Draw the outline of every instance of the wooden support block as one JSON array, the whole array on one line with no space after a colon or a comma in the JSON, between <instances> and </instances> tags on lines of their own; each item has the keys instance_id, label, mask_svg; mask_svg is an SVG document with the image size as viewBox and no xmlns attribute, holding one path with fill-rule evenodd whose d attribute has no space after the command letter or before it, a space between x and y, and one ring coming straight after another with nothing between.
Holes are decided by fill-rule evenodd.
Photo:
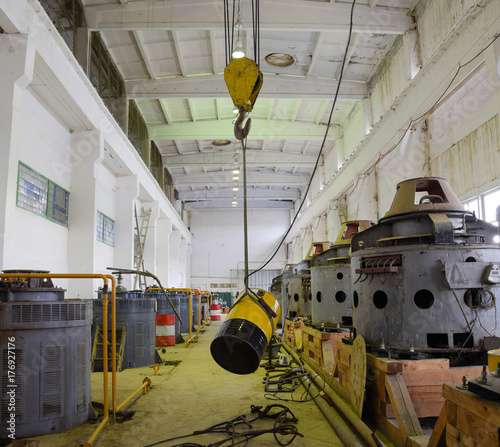
<instances>
[{"instance_id":1,"label":"wooden support block","mask_svg":"<svg viewBox=\"0 0 500 447\"><path fill-rule=\"evenodd\" d=\"M421 435L419 436L412 436L408 437L406 444L407 447L427 447L429 442L429 437L425 435Z\"/></svg>"},{"instance_id":2,"label":"wooden support block","mask_svg":"<svg viewBox=\"0 0 500 447\"><path fill-rule=\"evenodd\" d=\"M409 395L401 373L395 374L386 374L386 388L390 398L399 426L403 433L403 437L405 438L409 436L419 436L423 434L420 424Z\"/></svg>"},{"instance_id":3,"label":"wooden support block","mask_svg":"<svg viewBox=\"0 0 500 447\"><path fill-rule=\"evenodd\" d=\"M408 387L419 386L427 386L438 385L440 386L444 383L449 383L461 384L463 375L464 376L472 378L481 376L482 366L473 366L471 367L465 367L451 368L447 370L439 370L435 371L429 370L422 370L405 373L405 382Z\"/></svg>"},{"instance_id":4,"label":"wooden support block","mask_svg":"<svg viewBox=\"0 0 500 447\"><path fill-rule=\"evenodd\" d=\"M332 373L333 371L334 361L334 357L333 344L331 339L326 339L328 340L323 340L322 345L322 353L324 364L325 372L328 373Z\"/></svg>"},{"instance_id":5,"label":"wooden support block","mask_svg":"<svg viewBox=\"0 0 500 447\"><path fill-rule=\"evenodd\" d=\"M438 370L448 370L450 367L449 363L449 359L424 359L420 360L402 360L403 368L404 372L414 371L429 370L435 371Z\"/></svg>"},{"instance_id":6,"label":"wooden support block","mask_svg":"<svg viewBox=\"0 0 500 447\"><path fill-rule=\"evenodd\" d=\"M493 402L472 393L466 390L458 389L452 384L444 384L443 395L447 400L452 402L461 407L466 408L481 418L488 421L495 426L500 427L500 402Z\"/></svg>"},{"instance_id":7,"label":"wooden support block","mask_svg":"<svg viewBox=\"0 0 500 447\"><path fill-rule=\"evenodd\" d=\"M482 443L458 429L450 425L447 425L446 430L446 434L447 446L472 447L491 447ZM498 447L497 443L494 447Z\"/></svg>"},{"instance_id":8,"label":"wooden support block","mask_svg":"<svg viewBox=\"0 0 500 447\"><path fill-rule=\"evenodd\" d=\"M443 407L435 425L429 440L428 447L446 447L446 429L448 414L448 407L447 402Z\"/></svg>"},{"instance_id":9,"label":"wooden support block","mask_svg":"<svg viewBox=\"0 0 500 447\"><path fill-rule=\"evenodd\" d=\"M397 373L403 371L403 362L396 360L391 360L379 357L374 356L373 354L367 354L367 360L369 364L373 366L382 371L390 373Z\"/></svg>"},{"instance_id":10,"label":"wooden support block","mask_svg":"<svg viewBox=\"0 0 500 447\"><path fill-rule=\"evenodd\" d=\"M457 426L457 405L453 402L449 401L448 400L446 404L447 406L447 423L453 426Z\"/></svg>"},{"instance_id":11,"label":"wooden support block","mask_svg":"<svg viewBox=\"0 0 500 447\"><path fill-rule=\"evenodd\" d=\"M498 447L499 445L498 427L497 427L485 420L477 416L473 413L462 407L457 407L457 425L464 434L482 443L488 447Z\"/></svg>"},{"instance_id":12,"label":"wooden support block","mask_svg":"<svg viewBox=\"0 0 500 447\"><path fill-rule=\"evenodd\" d=\"M405 439L403 435L398 426L394 424L389 420L377 413L374 413L370 416L375 424L380 430L390 441L392 443L397 446L401 446L405 444Z\"/></svg>"}]
</instances>

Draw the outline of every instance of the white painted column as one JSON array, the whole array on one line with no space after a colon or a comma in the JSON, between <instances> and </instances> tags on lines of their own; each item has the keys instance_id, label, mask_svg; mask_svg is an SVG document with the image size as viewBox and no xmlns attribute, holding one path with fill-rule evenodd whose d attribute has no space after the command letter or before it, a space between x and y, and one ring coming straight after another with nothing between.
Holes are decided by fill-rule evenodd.
<instances>
[{"instance_id":1,"label":"white painted column","mask_svg":"<svg viewBox=\"0 0 500 447\"><path fill-rule=\"evenodd\" d=\"M179 274L179 245L181 238L181 234L180 230L176 229L172 229L169 238L169 278L170 282L169 287L180 287L179 280L178 282Z\"/></svg>"},{"instance_id":2,"label":"white painted column","mask_svg":"<svg viewBox=\"0 0 500 447\"><path fill-rule=\"evenodd\" d=\"M15 248L16 242L10 239L10 228L16 224L13 218L17 194L17 179L19 140L19 135L27 130L23 128L22 111L22 93L31 82L33 75L35 55L34 43L25 35L15 34L0 34L0 77L1 81L0 90L1 94L0 109L0 156L2 161L0 165L0 270L8 267L8 253Z\"/></svg>"},{"instance_id":3,"label":"white painted column","mask_svg":"<svg viewBox=\"0 0 500 447\"><path fill-rule=\"evenodd\" d=\"M148 227L143 256L144 264L144 268L156 275L156 258L157 228L157 224L159 216L159 206L158 202L146 202L142 204L142 210L137 210L138 214L139 226L141 226L141 216L149 209L151 209L151 214ZM152 279L147 279L146 281L147 285L152 284Z\"/></svg>"},{"instance_id":4,"label":"white painted column","mask_svg":"<svg viewBox=\"0 0 500 447\"><path fill-rule=\"evenodd\" d=\"M116 181L116 207L115 234L114 267L129 269L134 269L134 242L135 228L134 205L139 193L139 183L137 175L128 175L130 176L118 177ZM124 275L123 280L123 286L128 289L132 288L134 277L133 275Z\"/></svg>"},{"instance_id":5,"label":"white painted column","mask_svg":"<svg viewBox=\"0 0 500 447\"><path fill-rule=\"evenodd\" d=\"M165 217L161 217L157 220L156 227L156 243L155 247L156 251L156 275L160 280L164 288L165 287L171 287L171 279L169 275L169 258L170 234L172 230L172 220Z\"/></svg>"},{"instance_id":6,"label":"white painted column","mask_svg":"<svg viewBox=\"0 0 500 447\"><path fill-rule=\"evenodd\" d=\"M102 132L95 130L72 133L70 154L68 161L68 169L71 173L70 209L68 227L68 270L72 273L93 273L96 247L96 208L97 164L102 161L104 149L104 141ZM75 298L92 298L97 287L102 285L102 281L84 280L69 280L68 287L68 296Z\"/></svg>"},{"instance_id":7,"label":"white painted column","mask_svg":"<svg viewBox=\"0 0 500 447\"><path fill-rule=\"evenodd\" d=\"M179 242L179 256L178 275L179 279L180 287L186 287L186 281L187 283L186 274L187 259L188 244L187 240L181 237L181 239Z\"/></svg>"},{"instance_id":8,"label":"white painted column","mask_svg":"<svg viewBox=\"0 0 500 447\"><path fill-rule=\"evenodd\" d=\"M186 253L186 263L185 276L186 280L185 283L185 287L190 288L192 287L191 274L192 270L191 269L191 262L193 249L192 248L192 244L188 244L187 246Z\"/></svg>"}]
</instances>

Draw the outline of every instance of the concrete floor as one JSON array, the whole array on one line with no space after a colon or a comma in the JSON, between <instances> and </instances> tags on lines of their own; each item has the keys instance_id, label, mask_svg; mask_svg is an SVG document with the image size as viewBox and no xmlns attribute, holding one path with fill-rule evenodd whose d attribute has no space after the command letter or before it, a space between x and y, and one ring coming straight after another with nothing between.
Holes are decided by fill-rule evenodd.
<instances>
[{"instance_id":1,"label":"concrete floor","mask_svg":"<svg viewBox=\"0 0 500 447\"><path fill-rule=\"evenodd\" d=\"M118 373L117 401L118 405L140 386L147 375L153 384L149 393L131 401L124 409L134 413L131 419L118 423L112 423L109 429L103 429L94 445L101 447L143 447L165 439L188 434L243 414L249 414L251 405L265 406L277 403L286 405L298 419L297 428L305 437L298 437L289 445L294 446L334 447L342 444L314 402L285 402L266 399L263 382L266 372L263 367L253 374L242 376L229 373L216 364L211 356L209 347L222 322L213 322L201 332L198 340L185 348L182 344L166 348L166 352L161 354L165 361L181 362L176 366L169 365L161 366L156 377L151 367L129 369ZM87 441L98 424L89 422L64 433L37 437L40 447L77 447ZM159 444L163 446L172 446L187 442L208 445L224 438L220 435L210 434ZM102 402L102 373L93 373L91 381L92 387L92 401ZM272 434L265 434L249 442L248 446L279 446ZM258 421L252 429L271 428L274 421ZM294 399L300 399L304 389L300 386L293 395ZM278 393L283 398L291 398L290 393Z\"/></svg>"}]
</instances>

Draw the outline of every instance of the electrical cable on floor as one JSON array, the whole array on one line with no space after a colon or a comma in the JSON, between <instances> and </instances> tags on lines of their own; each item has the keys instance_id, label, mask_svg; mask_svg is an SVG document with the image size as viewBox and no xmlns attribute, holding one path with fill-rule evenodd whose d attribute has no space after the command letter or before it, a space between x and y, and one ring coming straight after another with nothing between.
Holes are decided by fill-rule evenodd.
<instances>
[{"instance_id":1,"label":"electrical cable on floor","mask_svg":"<svg viewBox=\"0 0 500 447\"><path fill-rule=\"evenodd\" d=\"M293 424L299 422L289 408L279 404L267 405L262 411L262 406L251 405L251 413L257 413L256 417L248 421L245 415L240 415L230 420L215 424L203 430L196 431L191 434L175 437L163 440L150 444L144 447L152 447L181 439L199 435L211 433L225 434L229 437L207 445L189 442L186 443L176 444L170 447L204 447L241 446L246 446L250 440L259 436L272 433L277 443L282 446L289 445L297 436L304 437ZM251 429L254 422L263 419L275 419L274 425L271 429L251 430L239 433L235 431L235 427L239 425L245 424ZM279 408L278 412L272 413L271 409ZM277 436L284 437L290 436L290 438L285 440Z\"/></svg>"},{"instance_id":2,"label":"electrical cable on floor","mask_svg":"<svg viewBox=\"0 0 500 447\"><path fill-rule=\"evenodd\" d=\"M291 391L291 398L284 398L280 397L278 392L270 393L265 393L264 397L269 400L276 400L288 402L304 403L313 401L319 397L321 397L321 392L324 392L326 382L325 375L317 373L312 379L307 373L306 377L310 378L310 382L309 384L302 393L299 399L294 399L294 392L296 391ZM316 396L312 396L310 391L313 386L313 381L318 377L323 378L323 387ZM312 398L306 398L309 394Z\"/></svg>"}]
</instances>

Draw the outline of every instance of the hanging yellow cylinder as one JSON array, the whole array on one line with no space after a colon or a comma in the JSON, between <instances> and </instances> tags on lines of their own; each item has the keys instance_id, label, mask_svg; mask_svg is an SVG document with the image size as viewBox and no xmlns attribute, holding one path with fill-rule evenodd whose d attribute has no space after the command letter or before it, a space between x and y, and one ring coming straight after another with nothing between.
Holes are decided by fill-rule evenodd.
<instances>
[{"instance_id":1,"label":"hanging yellow cylinder","mask_svg":"<svg viewBox=\"0 0 500 447\"><path fill-rule=\"evenodd\" d=\"M257 370L262 356L272 336L273 330L281 317L281 308L278 302L272 294L261 289L252 289L250 292L246 291L242 292L230 310L226 319L211 344L211 354L215 361L226 370L238 374L248 374ZM272 316L264 309L266 305L277 316ZM258 304L258 300L263 300L265 305Z\"/></svg>"}]
</instances>

